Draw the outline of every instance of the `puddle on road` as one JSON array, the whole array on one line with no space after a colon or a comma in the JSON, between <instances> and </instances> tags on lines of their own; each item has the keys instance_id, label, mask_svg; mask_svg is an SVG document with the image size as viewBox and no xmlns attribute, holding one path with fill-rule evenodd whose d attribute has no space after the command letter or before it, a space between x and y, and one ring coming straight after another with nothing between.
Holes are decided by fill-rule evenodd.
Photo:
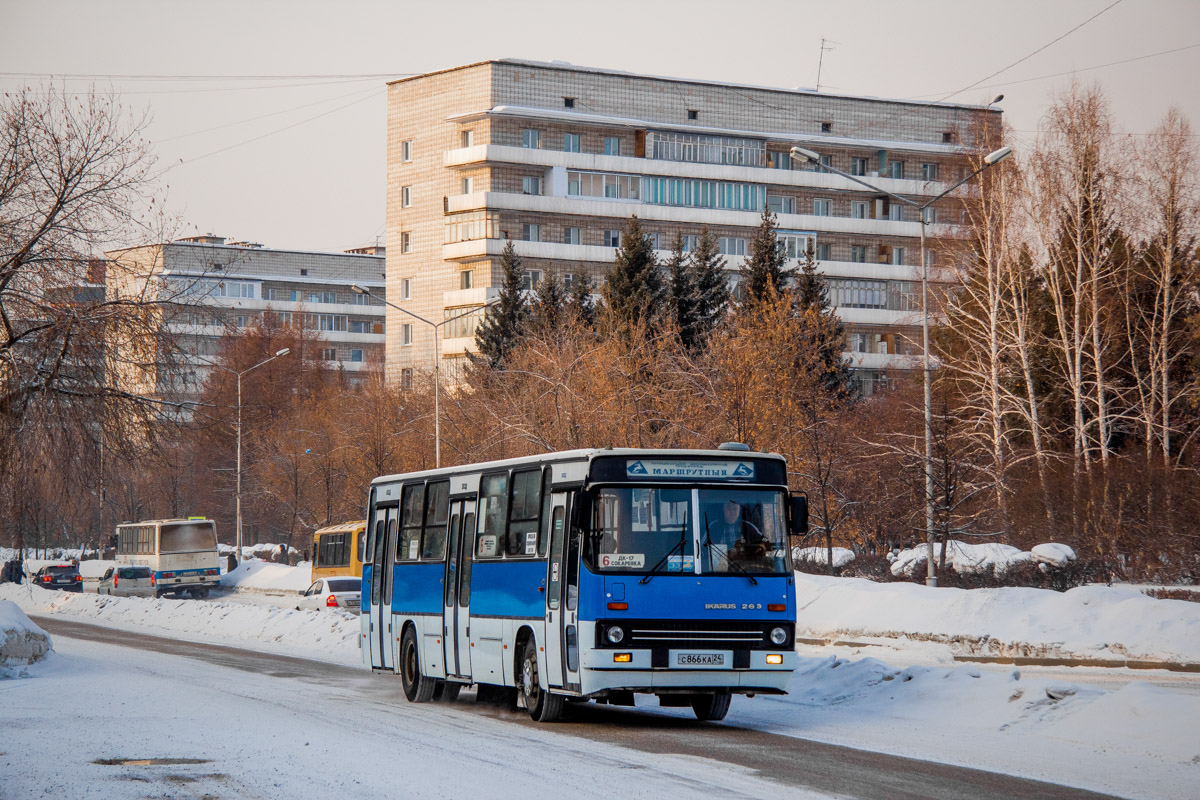
<instances>
[{"instance_id":1,"label":"puddle on road","mask_svg":"<svg viewBox=\"0 0 1200 800\"><path fill-rule=\"evenodd\" d=\"M212 759L166 758L136 759L132 758L103 758L95 760L91 763L101 765L134 766L175 765L188 765L210 763Z\"/></svg>"}]
</instances>

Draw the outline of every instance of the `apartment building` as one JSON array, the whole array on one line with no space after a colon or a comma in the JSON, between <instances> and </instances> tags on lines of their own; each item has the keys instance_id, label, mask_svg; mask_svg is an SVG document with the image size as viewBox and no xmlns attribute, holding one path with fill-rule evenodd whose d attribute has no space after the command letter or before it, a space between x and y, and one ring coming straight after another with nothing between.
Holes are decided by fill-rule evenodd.
<instances>
[{"instance_id":1,"label":"apartment building","mask_svg":"<svg viewBox=\"0 0 1200 800\"><path fill-rule=\"evenodd\" d=\"M320 352L303 356L345 371L351 383L361 380L369 369L382 370L385 324L382 300L353 292L352 284L359 284L382 296L384 285L384 247L367 247L338 252L318 252L267 248L254 242L232 241L210 234L106 253L108 296L148 296L172 301L160 311L159 324L177 357L168 371L165 360L152 353L126 352L114 360L118 380L131 390L174 399L195 397L207 378L225 335L247 327L267 313L286 324L299 324L320 334ZM113 346L131 351L148 345L118 340Z\"/></svg>"},{"instance_id":2,"label":"apartment building","mask_svg":"<svg viewBox=\"0 0 1200 800\"><path fill-rule=\"evenodd\" d=\"M553 271L565 277L581 263L599 282L610 267L627 219L636 213L664 259L677 232L691 248L703 225L718 235L734 289L764 204L777 214L781 246L797 258L812 246L833 302L846 325L852 365L868 389L882 371L912 368L920 348L920 224L913 208L828 171L832 166L890 192L924 204L966 173L968 154L981 150L980 135L1000 128L1000 111L982 106L920 103L641 75L565 64L501 59L405 78L388 84L387 296L412 313L436 323L483 306L501 284L499 254L509 236L523 260L529 287ZM433 363L433 327L388 308L386 369L389 381L402 386ZM440 348L444 374L454 376L472 348L481 310L446 324ZM952 236L963 211L952 195L927 211L930 237ZM821 154L821 164L795 164L788 152L794 144ZM934 261L930 280L949 277Z\"/></svg>"}]
</instances>

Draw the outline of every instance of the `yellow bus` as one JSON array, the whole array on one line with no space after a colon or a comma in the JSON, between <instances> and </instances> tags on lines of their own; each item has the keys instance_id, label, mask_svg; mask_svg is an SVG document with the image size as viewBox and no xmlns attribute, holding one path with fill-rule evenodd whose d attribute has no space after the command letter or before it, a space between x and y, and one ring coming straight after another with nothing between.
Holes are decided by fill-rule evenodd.
<instances>
[{"instance_id":1,"label":"yellow bus","mask_svg":"<svg viewBox=\"0 0 1200 800\"><path fill-rule=\"evenodd\" d=\"M365 520L359 520L326 527L314 532L312 570L312 581L323 577L351 575L361 577L365 547Z\"/></svg>"}]
</instances>

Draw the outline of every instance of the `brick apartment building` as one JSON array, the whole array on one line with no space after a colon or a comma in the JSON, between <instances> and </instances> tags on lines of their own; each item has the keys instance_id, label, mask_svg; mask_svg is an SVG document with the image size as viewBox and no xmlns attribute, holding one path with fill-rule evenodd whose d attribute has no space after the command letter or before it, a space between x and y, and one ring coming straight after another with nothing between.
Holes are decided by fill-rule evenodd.
<instances>
[{"instance_id":1,"label":"brick apartment building","mask_svg":"<svg viewBox=\"0 0 1200 800\"><path fill-rule=\"evenodd\" d=\"M920 346L919 222L913 209L811 164L793 163L788 151L794 144L820 153L823 162L892 192L924 203L963 175L979 130L999 130L1000 111L980 106L919 103L641 75L576 66L505 59L482 62L394 81L389 84L386 225L388 298L435 323L482 305L498 291L504 236L513 238L531 286L553 270L565 278L581 263L599 281L610 266L627 219L636 213L664 258L677 232L689 247L704 225L718 235L734 287L764 204L777 214L781 243L794 256L813 246L832 301L846 325L852 366L868 391L883 370L912 368ZM393 309L387 309L386 375L401 386L433 364L433 329ZM473 345L481 311L445 325L440 348L443 372L452 380ZM962 220L960 204L949 197L930 209L930 236L950 235ZM946 279L934 262L930 280Z\"/></svg>"}]
</instances>

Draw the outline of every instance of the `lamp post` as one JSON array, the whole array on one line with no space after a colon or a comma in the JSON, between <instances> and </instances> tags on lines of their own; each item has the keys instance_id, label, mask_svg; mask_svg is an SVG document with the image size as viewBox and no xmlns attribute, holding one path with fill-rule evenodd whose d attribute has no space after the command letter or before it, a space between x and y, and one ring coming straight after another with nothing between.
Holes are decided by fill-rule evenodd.
<instances>
[{"instance_id":1,"label":"lamp post","mask_svg":"<svg viewBox=\"0 0 1200 800\"><path fill-rule=\"evenodd\" d=\"M790 149L791 157L801 162L812 162L827 170L874 191L888 196L917 209L920 227L920 255L922 270L922 321L924 412L925 517L928 548L926 586L938 586L934 563L934 539L931 376L929 338L928 282L928 263L926 251L926 230L929 223L927 211L932 205L987 169L1007 159L1012 153L1011 147L1003 147L986 155L980 167L948 188L924 203L920 203L885 190L829 165L821 164L819 153L793 145Z\"/></svg>"},{"instance_id":2,"label":"lamp post","mask_svg":"<svg viewBox=\"0 0 1200 800\"><path fill-rule=\"evenodd\" d=\"M237 404L236 487L236 560L239 565L242 559L243 537L241 502L242 494L242 462L241 458L242 446L242 376L259 367L289 353L290 348L283 348L270 357L242 371L227 370L237 375Z\"/></svg>"},{"instance_id":3,"label":"lamp post","mask_svg":"<svg viewBox=\"0 0 1200 800\"><path fill-rule=\"evenodd\" d=\"M377 299L389 306L433 328L435 401L435 468L440 468L440 350L439 331L445 324L475 312L478 308L473 308L435 323L407 309L401 307L383 297L374 296L369 289L357 284L352 284L351 288L356 293ZM485 308L497 302L497 298L479 307Z\"/></svg>"}]
</instances>

